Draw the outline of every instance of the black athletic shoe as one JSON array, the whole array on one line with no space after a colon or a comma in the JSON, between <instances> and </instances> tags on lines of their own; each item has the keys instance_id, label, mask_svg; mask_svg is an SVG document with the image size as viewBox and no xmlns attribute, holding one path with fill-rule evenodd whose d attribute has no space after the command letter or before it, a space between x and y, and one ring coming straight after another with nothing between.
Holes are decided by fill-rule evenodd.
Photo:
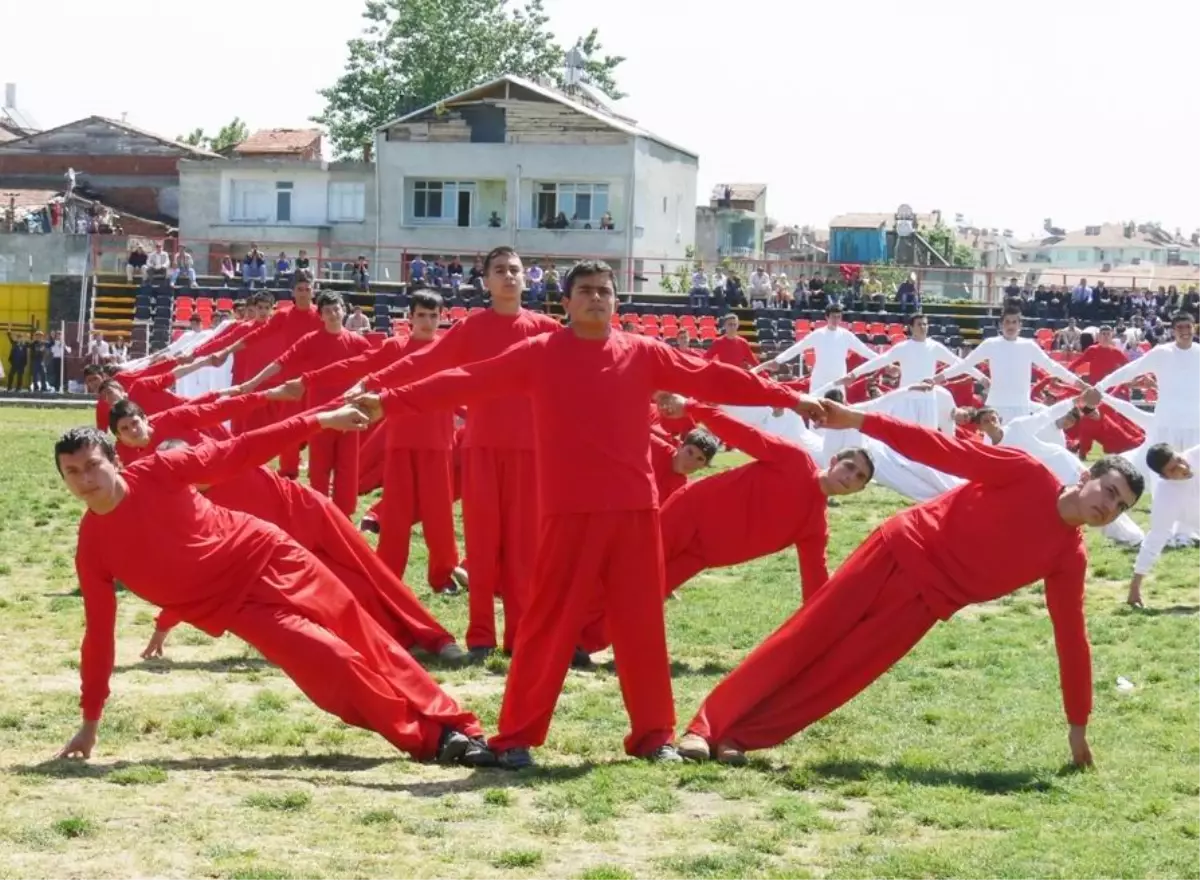
<instances>
[{"instance_id":1,"label":"black athletic shoe","mask_svg":"<svg viewBox=\"0 0 1200 880\"><path fill-rule=\"evenodd\" d=\"M581 648L576 648L572 657L571 664L571 668L582 670L589 670L595 667L590 655Z\"/></svg>"},{"instance_id":2,"label":"black athletic shoe","mask_svg":"<svg viewBox=\"0 0 1200 880\"><path fill-rule=\"evenodd\" d=\"M683 758L674 745L668 744L664 744L653 751L639 757L649 762L656 763L679 763L683 762Z\"/></svg>"},{"instance_id":3,"label":"black athletic shoe","mask_svg":"<svg viewBox=\"0 0 1200 880\"><path fill-rule=\"evenodd\" d=\"M468 662L473 664L485 662L491 655L495 651L494 647L479 646L470 648L467 653L468 657Z\"/></svg>"},{"instance_id":4,"label":"black athletic shoe","mask_svg":"<svg viewBox=\"0 0 1200 880\"><path fill-rule=\"evenodd\" d=\"M370 518L363 518L360 523L359 529L363 532L373 533L378 535L380 531L379 524L377 520Z\"/></svg>"},{"instance_id":5,"label":"black athletic shoe","mask_svg":"<svg viewBox=\"0 0 1200 880\"><path fill-rule=\"evenodd\" d=\"M458 764L471 747L471 741L465 734L450 728L445 728L439 740L436 756L437 762L443 764Z\"/></svg>"},{"instance_id":6,"label":"black athletic shoe","mask_svg":"<svg viewBox=\"0 0 1200 880\"><path fill-rule=\"evenodd\" d=\"M496 767L499 763L496 755L488 746L485 739L481 737L471 737L469 747L459 760L460 765L473 768L483 768Z\"/></svg>"},{"instance_id":7,"label":"black athletic shoe","mask_svg":"<svg viewBox=\"0 0 1200 880\"><path fill-rule=\"evenodd\" d=\"M498 766L502 769L517 771L533 767L535 763L528 748L511 748L500 752L496 757Z\"/></svg>"}]
</instances>

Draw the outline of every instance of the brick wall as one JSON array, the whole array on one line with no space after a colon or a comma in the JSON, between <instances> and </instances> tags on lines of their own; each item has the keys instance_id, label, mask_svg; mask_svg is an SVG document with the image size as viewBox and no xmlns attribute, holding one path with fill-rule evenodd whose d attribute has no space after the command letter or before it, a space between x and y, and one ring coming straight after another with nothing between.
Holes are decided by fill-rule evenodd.
<instances>
[{"instance_id":1,"label":"brick wall","mask_svg":"<svg viewBox=\"0 0 1200 880\"><path fill-rule=\"evenodd\" d=\"M88 155L56 155L52 154L24 155L0 151L0 176L8 177L30 175L64 174L68 168L73 168L90 176L107 175L137 176L145 175L178 177L178 156L110 156Z\"/></svg>"}]
</instances>

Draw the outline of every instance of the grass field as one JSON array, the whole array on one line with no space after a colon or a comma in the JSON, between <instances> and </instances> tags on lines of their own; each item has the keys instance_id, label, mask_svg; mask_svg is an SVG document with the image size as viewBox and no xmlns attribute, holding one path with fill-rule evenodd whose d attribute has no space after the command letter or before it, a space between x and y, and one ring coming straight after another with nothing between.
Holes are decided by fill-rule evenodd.
<instances>
[{"instance_id":1,"label":"grass field","mask_svg":"<svg viewBox=\"0 0 1200 880\"><path fill-rule=\"evenodd\" d=\"M909 657L861 697L779 749L757 754L746 768L646 765L621 755L624 715L612 668L571 673L539 769L528 773L476 772L413 764L370 733L347 727L312 707L285 678L232 637L215 640L185 626L172 635L165 661L145 664L137 657L152 629L152 608L126 594L121 601L116 675L98 749L89 764L48 760L78 726L78 652L82 615L72 565L78 505L61 486L50 456L54 436L91 415L22 409L0 413L0 877L138 876L243 878L330 877L1200 877L1200 674L1197 551L1168 551L1145 590L1149 609L1133 613L1122 601L1132 558L1093 536L1088 605L1097 702L1090 733L1097 771L1070 773L1051 627L1036 589L940 624ZM712 685L799 604L794 554L701 576L667 610L681 728ZM900 500L874 488L832 510L831 563L838 563ZM493 730L503 685L504 662L484 668L435 668L436 676ZM435 598L423 592L438 616L460 636L466 620L466 600ZM424 556L417 538L408 580L421 585ZM1117 690L1118 675L1134 682L1133 690Z\"/></svg>"}]
</instances>

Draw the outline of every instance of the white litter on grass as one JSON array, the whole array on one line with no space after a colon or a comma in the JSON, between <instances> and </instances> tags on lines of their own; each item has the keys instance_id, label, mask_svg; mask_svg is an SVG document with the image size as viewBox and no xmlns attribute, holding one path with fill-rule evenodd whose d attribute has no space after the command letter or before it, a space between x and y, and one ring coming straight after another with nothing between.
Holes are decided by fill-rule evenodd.
<instances>
[{"instance_id":1,"label":"white litter on grass","mask_svg":"<svg viewBox=\"0 0 1200 880\"><path fill-rule=\"evenodd\" d=\"M1131 691L1135 688L1134 684L1123 676L1119 676L1116 680L1116 684L1117 690L1125 692Z\"/></svg>"}]
</instances>

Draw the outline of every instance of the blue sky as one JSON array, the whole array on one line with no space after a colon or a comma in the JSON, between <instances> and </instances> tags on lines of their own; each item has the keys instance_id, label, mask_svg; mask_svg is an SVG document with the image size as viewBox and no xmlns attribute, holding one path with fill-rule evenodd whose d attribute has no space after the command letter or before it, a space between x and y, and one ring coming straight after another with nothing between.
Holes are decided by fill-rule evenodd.
<instances>
[{"instance_id":1,"label":"blue sky","mask_svg":"<svg viewBox=\"0 0 1200 880\"><path fill-rule=\"evenodd\" d=\"M1107 221L1154 220L1189 233L1200 225L1200 70L1195 63L1195 36L1200 30L1200 3L1049 0L984 4L930 0L862 0L849 4L788 0L697 1L680 16L681 5L663 0L546 0L553 26L566 43L598 25L606 50L628 56L619 80L630 96L618 106L646 127L701 153L700 194L719 181L767 182L769 214L783 221L824 225L838 212L894 210L901 202L1028 235L1047 217L1068 228ZM298 127L321 108L317 90L337 78L345 58L345 42L362 28L358 0L309 5L281 0L209 0L202 4L133 3L128 0L53 0L21 6L20 16L7 16L0 79L18 82L20 103L46 128L94 113L120 118L171 137L201 125L211 132L237 114L253 127ZM137 74L133 61L140 53L148 60Z\"/></svg>"}]
</instances>

